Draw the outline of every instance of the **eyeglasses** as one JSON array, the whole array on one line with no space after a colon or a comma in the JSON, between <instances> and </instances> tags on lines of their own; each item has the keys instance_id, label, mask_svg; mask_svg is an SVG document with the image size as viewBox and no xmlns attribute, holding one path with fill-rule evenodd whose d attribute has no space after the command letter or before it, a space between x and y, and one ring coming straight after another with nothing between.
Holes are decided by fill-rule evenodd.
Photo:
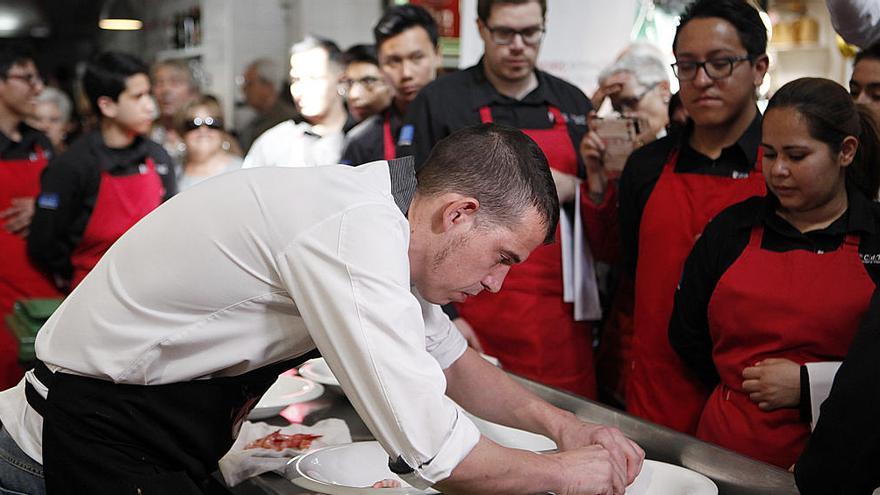
<instances>
[{"instance_id":1,"label":"eyeglasses","mask_svg":"<svg viewBox=\"0 0 880 495\"><path fill-rule=\"evenodd\" d=\"M520 35L524 44L533 46L539 44L544 36L545 30L543 26L534 26L519 30L506 27L493 27L485 26L491 35L492 40L495 44L502 45L506 45L511 44L514 40L516 35Z\"/></svg>"},{"instance_id":2,"label":"eyeglasses","mask_svg":"<svg viewBox=\"0 0 880 495\"><path fill-rule=\"evenodd\" d=\"M634 96L629 97L611 98L611 102L613 110L619 113L623 113L627 111L635 111L643 98L655 88L657 85L656 83L649 86L639 94Z\"/></svg>"},{"instance_id":3,"label":"eyeglasses","mask_svg":"<svg viewBox=\"0 0 880 495\"><path fill-rule=\"evenodd\" d=\"M674 73L679 81L689 81L695 78L700 68L703 68L709 78L713 80L723 79L729 77L732 73L735 64L744 61L751 61L752 57L748 55L733 57L721 57L709 59L701 62L693 61L681 61L671 64Z\"/></svg>"},{"instance_id":4,"label":"eyeglasses","mask_svg":"<svg viewBox=\"0 0 880 495\"><path fill-rule=\"evenodd\" d=\"M209 116L204 118L196 117L191 120L185 122L183 126L186 132L192 131L202 127L207 127L210 129L219 130L223 130L223 121Z\"/></svg>"},{"instance_id":5,"label":"eyeglasses","mask_svg":"<svg viewBox=\"0 0 880 495\"><path fill-rule=\"evenodd\" d=\"M359 79L353 79L345 78L340 81L341 86L347 91L350 91L352 87L359 84L368 91L372 91L377 89L384 85L384 79L372 76L367 76Z\"/></svg>"},{"instance_id":6,"label":"eyeglasses","mask_svg":"<svg viewBox=\"0 0 880 495\"><path fill-rule=\"evenodd\" d=\"M7 74L4 79L16 79L20 80L33 87L43 84L44 81L40 75L35 73L30 73L26 74Z\"/></svg>"}]
</instances>

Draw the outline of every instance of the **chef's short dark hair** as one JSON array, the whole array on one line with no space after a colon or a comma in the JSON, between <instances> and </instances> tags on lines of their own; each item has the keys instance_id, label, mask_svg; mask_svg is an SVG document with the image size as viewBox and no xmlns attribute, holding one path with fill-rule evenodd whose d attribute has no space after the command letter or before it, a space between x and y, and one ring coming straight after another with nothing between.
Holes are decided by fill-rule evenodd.
<instances>
[{"instance_id":1,"label":"chef's short dark hair","mask_svg":"<svg viewBox=\"0 0 880 495\"><path fill-rule=\"evenodd\" d=\"M853 66L857 65L861 61L867 59L877 60L880 61L880 40L859 51L855 56Z\"/></svg>"},{"instance_id":2,"label":"chef's short dark hair","mask_svg":"<svg viewBox=\"0 0 880 495\"><path fill-rule=\"evenodd\" d=\"M119 96L126 88L127 80L134 75L141 74L148 76L149 68L142 60L130 54L112 51L107 51L97 55L87 63L82 83L86 94L96 115L101 115L97 102L100 96L106 96L117 102Z\"/></svg>"},{"instance_id":3,"label":"chef's short dark hair","mask_svg":"<svg viewBox=\"0 0 880 495\"><path fill-rule=\"evenodd\" d=\"M559 216L559 205L555 186L546 157L537 144L518 129L494 123L487 123L462 129L439 141L417 174L419 194L429 196L452 192L475 198L480 202L481 220L489 224L513 228L521 222L529 208L535 208L543 220L546 228L545 242L553 242Z\"/></svg>"},{"instance_id":4,"label":"chef's short dark hair","mask_svg":"<svg viewBox=\"0 0 880 495\"><path fill-rule=\"evenodd\" d=\"M33 55L33 51L28 45L20 44L14 44L0 47L0 78L5 79L9 71L13 66L26 64L34 61Z\"/></svg>"},{"instance_id":5,"label":"chef's short dark hair","mask_svg":"<svg viewBox=\"0 0 880 495\"><path fill-rule=\"evenodd\" d=\"M538 3L541 6L542 18L546 17L547 4L546 0L478 0L477 10L478 18L484 23L486 23L491 14L492 6L500 4L524 4L532 2Z\"/></svg>"},{"instance_id":6,"label":"chef's short dark hair","mask_svg":"<svg viewBox=\"0 0 880 495\"><path fill-rule=\"evenodd\" d=\"M721 18L734 26L738 34L740 41L753 61L757 57L766 53L767 41L767 30L757 10L745 0L698 0L688 6L680 19L673 42L673 52L676 52L678 37L684 27L692 20L703 18Z\"/></svg>"},{"instance_id":7,"label":"chef's short dark hair","mask_svg":"<svg viewBox=\"0 0 880 495\"><path fill-rule=\"evenodd\" d=\"M431 14L424 8L420 6L407 4L403 5L395 6L387 10L377 23L373 30L376 47L378 49L384 41L397 35L411 28L418 27L422 27L427 33L434 47L438 45L438 30L436 22Z\"/></svg>"}]
</instances>

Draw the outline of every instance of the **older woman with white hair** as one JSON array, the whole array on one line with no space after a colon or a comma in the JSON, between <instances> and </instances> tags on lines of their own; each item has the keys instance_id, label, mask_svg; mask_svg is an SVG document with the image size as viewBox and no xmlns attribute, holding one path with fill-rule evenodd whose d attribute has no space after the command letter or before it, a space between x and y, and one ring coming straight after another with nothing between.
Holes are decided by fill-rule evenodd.
<instances>
[{"instance_id":1,"label":"older woman with white hair","mask_svg":"<svg viewBox=\"0 0 880 495\"><path fill-rule=\"evenodd\" d=\"M38 97L33 116L25 120L27 124L45 133L50 140L56 154L62 152L66 147L65 139L70 128L70 120L72 109L71 99L62 91L53 87L45 87Z\"/></svg>"}]
</instances>

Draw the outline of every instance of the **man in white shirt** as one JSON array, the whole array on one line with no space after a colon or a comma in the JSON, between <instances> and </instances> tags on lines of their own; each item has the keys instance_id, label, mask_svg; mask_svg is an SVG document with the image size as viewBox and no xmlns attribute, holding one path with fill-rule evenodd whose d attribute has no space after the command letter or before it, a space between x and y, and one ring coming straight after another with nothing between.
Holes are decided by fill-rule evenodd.
<instances>
[{"instance_id":1,"label":"man in white shirt","mask_svg":"<svg viewBox=\"0 0 880 495\"><path fill-rule=\"evenodd\" d=\"M343 72L342 55L336 44L328 40L308 37L303 41L293 45L291 49L290 91L297 109L303 120L300 124L289 119L266 131L254 141L244 160L243 168L270 166L275 167L303 167L338 164L344 142L344 133L349 117L344 105L339 83Z\"/></svg>"},{"instance_id":2,"label":"man in white shirt","mask_svg":"<svg viewBox=\"0 0 880 495\"><path fill-rule=\"evenodd\" d=\"M464 129L439 143L416 180L411 159L375 162L361 167L271 168L235 172L173 198L125 234L41 330L35 348L42 363L17 386L0 394L0 487L32 494L43 488L40 479L28 489L7 483L9 470L35 472L43 462L49 493L203 493L218 460L231 445L239 422L280 371L306 358L316 347L326 359L355 409L389 454L391 467L413 485L460 493L622 493L639 471L644 452L615 429L584 422L536 397L473 352L437 304L463 300L483 290L499 291L511 265L524 261L534 249L553 236L558 218L558 202L547 162L537 145L519 131L493 124ZM546 435L556 440L562 452L542 455L504 448L483 437L452 401L488 420Z\"/></svg>"}]
</instances>

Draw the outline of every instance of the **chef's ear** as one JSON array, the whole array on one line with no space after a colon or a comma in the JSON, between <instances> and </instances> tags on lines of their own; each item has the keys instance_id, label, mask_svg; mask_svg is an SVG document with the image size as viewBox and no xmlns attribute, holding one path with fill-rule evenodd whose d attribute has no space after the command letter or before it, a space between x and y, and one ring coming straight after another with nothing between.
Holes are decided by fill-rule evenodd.
<instances>
[{"instance_id":1,"label":"chef's ear","mask_svg":"<svg viewBox=\"0 0 880 495\"><path fill-rule=\"evenodd\" d=\"M479 201L476 198L461 196L448 201L442 211L442 230L447 231L457 227L468 227L473 225L480 207Z\"/></svg>"}]
</instances>

